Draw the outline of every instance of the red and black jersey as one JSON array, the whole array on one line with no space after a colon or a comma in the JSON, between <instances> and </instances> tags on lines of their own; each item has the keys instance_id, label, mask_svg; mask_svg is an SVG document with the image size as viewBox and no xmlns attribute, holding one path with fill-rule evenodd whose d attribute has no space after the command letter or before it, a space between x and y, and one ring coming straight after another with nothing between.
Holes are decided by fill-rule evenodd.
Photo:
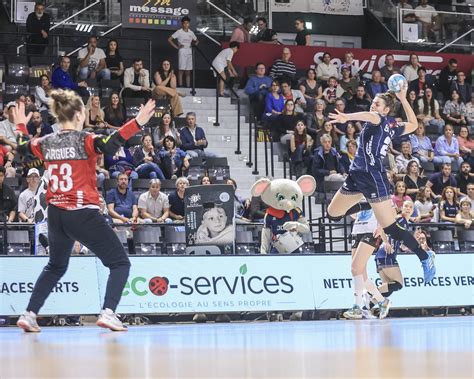
<instances>
[{"instance_id":1,"label":"red and black jersey","mask_svg":"<svg viewBox=\"0 0 474 379\"><path fill-rule=\"evenodd\" d=\"M135 120L131 120L115 133L108 137L102 137L84 131L64 130L39 138L31 140L29 144L29 148L32 154L44 161L49 175L49 183L46 198L47 203L66 210L75 210L87 207L99 208L99 195L97 190L96 165L97 156L103 153L112 154L129 138L141 130Z\"/></svg>"}]
</instances>

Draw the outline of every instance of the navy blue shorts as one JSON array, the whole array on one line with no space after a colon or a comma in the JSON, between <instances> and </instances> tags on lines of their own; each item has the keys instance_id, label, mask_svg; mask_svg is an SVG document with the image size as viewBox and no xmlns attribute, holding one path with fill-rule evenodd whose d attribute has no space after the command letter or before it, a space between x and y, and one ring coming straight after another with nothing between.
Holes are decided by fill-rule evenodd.
<instances>
[{"instance_id":1,"label":"navy blue shorts","mask_svg":"<svg viewBox=\"0 0 474 379\"><path fill-rule=\"evenodd\" d=\"M363 194L366 199L369 203L380 202L387 200L391 198L390 191L390 184L385 172L350 171L343 185L339 191L343 194L352 195L360 193Z\"/></svg>"},{"instance_id":2,"label":"navy blue shorts","mask_svg":"<svg viewBox=\"0 0 474 379\"><path fill-rule=\"evenodd\" d=\"M377 270L379 273L382 269L390 267L398 267L399 265L397 260L397 256L396 254L392 254L382 258L380 258L376 257L375 259Z\"/></svg>"}]
</instances>

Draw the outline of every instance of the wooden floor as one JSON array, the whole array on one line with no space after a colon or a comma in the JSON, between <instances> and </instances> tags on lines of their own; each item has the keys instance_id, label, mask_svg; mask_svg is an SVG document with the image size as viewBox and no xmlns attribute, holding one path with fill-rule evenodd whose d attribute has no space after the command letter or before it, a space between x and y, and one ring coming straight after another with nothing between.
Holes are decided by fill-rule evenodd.
<instances>
[{"instance_id":1,"label":"wooden floor","mask_svg":"<svg viewBox=\"0 0 474 379\"><path fill-rule=\"evenodd\" d=\"M474 378L474 317L449 317L440 318L387 319L383 320L293 322L270 323L266 322L198 325L188 324L133 327L126 333L111 333L95 327L51 327L38 334L26 334L14 328L0 328L0 378L182 378L187 377L218 378L355 378Z\"/></svg>"}]
</instances>

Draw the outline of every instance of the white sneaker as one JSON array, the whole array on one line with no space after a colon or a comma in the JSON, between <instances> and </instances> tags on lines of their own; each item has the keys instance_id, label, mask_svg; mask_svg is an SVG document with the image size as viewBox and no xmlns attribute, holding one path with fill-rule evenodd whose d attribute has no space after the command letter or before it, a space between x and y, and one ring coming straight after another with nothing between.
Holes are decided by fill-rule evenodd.
<instances>
[{"instance_id":1,"label":"white sneaker","mask_svg":"<svg viewBox=\"0 0 474 379\"><path fill-rule=\"evenodd\" d=\"M37 317L35 313L30 311L25 311L20 317L17 322L17 326L21 328L26 332L40 332L41 330L38 324L37 325L36 317Z\"/></svg>"},{"instance_id":2,"label":"white sneaker","mask_svg":"<svg viewBox=\"0 0 474 379\"><path fill-rule=\"evenodd\" d=\"M385 298L384 301L379 303L380 312L379 317L379 319L383 319L386 318L389 312L389 310L392 304L391 300L387 298Z\"/></svg>"},{"instance_id":3,"label":"white sneaker","mask_svg":"<svg viewBox=\"0 0 474 379\"><path fill-rule=\"evenodd\" d=\"M101 311L98 320L97 319L96 325L103 328L107 328L113 331L126 331L128 330L118 318L116 314L111 310L107 308L108 309L102 310Z\"/></svg>"}]
</instances>

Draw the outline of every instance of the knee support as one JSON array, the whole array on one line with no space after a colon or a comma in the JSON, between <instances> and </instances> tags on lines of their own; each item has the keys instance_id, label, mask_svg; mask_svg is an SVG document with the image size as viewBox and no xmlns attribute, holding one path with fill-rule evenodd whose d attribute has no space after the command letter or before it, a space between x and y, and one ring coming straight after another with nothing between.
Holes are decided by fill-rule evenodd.
<instances>
[{"instance_id":1,"label":"knee support","mask_svg":"<svg viewBox=\"0 0 474 379\"><path fill-rule=\"evenodd\" d=\"M403 288L403 285L401 283L397 282L390 282L392 283L388 283L388 288L391 293L392 293L399 290Z\"/></svg>"}]
</instances>

